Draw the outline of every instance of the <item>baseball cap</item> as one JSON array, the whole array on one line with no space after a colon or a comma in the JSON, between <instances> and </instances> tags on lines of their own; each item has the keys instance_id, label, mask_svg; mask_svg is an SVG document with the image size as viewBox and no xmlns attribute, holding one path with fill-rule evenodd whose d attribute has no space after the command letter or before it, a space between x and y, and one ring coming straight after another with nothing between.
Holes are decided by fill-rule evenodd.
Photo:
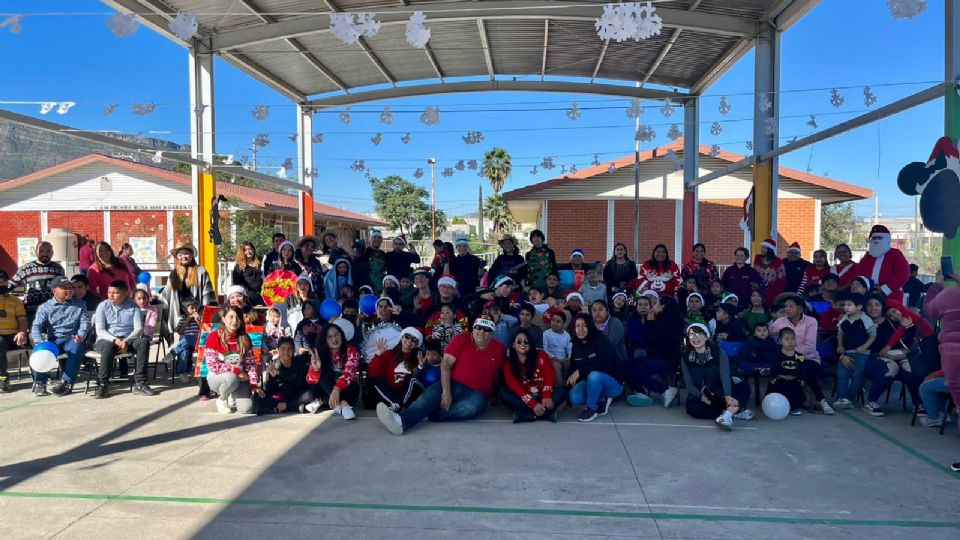
<instances>
[{"instance_id":1,"label":"baseball cap","mask_svg":"<svg viewBox=\"0 0 960 540\"><path fill-rule=\"evenodd\" d=\"M473 324L473 328L481 328L493 332L496 330L496 326L494 322L486 317L480 317L475 320Z\"/></svg>"},{"instance_id":2,"label":"baseball cap","mask_svg":"<svg viewBox=\"0 0 960 540\"><path fill-rule=\"evenodd\" d=\"M63 276L58 276L53 278L50 282L50 288L53 289L61 287L65 285L71 285L72 287L72 282L67 278Z\"/></svg>"}]
</instances>

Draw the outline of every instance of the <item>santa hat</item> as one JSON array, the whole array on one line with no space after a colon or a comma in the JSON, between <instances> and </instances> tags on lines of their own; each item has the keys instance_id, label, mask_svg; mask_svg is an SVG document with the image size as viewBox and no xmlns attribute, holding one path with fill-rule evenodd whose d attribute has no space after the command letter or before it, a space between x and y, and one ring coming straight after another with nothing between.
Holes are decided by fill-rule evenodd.
<instances>
[{"instance_id":1,"label":"santa hat","mask_svg":"<svg viewBox=\"0 0 960 540\"><path fill-rule=\"evenodd\" d=\"M388 296L382 296L376 300L378 305L381 301L385 301L389 303L390 307L395 307L395 304L393 300Z\"/></svg>"},{"instance_id":2,"label":"santa hat","mask_svg":"<svg viewBox=\"0 0 960 540\"><path fill-rule=\"evenodd\" d=\"M568 303L571 299L576 298L578 298L582 304L583 303L585 302L584 297L578 292L574 291L567 294L565 299Z\"/></svg>"},{"instance_id":3,"label":"santa hat","mask_svg":"<svg viewBox=\"0 0 960 540\"><path fill-rule=\"evenodd\" d=\"M144 283L138 283L135 290L142 290L147 293L152 295L149 285L148 285Z\"/></svg>"},{"instance_id":4,"label":"santa hat","mask_svg":"<svg viewBox=\"0 0 960 540\"><path fill-rule=\"evenodd\" d=\"M776 241L770 238L766 238L761 244L761 248L765 247L775 252L776 252L777 248Z\"/></svg>"},{"instance_id":5,"label":"santa hat","mask_svg":"<svg viewBox=\"0 0 960 540\"><path fill-rule=\"evenodd\" d=\"M382 282L382 286L385 287L387 282L392 281L397 287L401 286L399 281L395 276L391 275L387 275L383 278Z\"/></svg>"},{"instance_id":6,"label":"santa hat","mask_svg":"<svg viewBox=\"0 0 960 540\"><path fill-rule=\"evenodd\" d=\"M707 326L701 323L692 323L687 327L686 334L690 334L691 330L695 329L699 329L704 334L708 337L710 336L710 332Z\"/></svg>"},{"instance_id":7,"label":"santa hat","mask_svg":"<svg viewBox=\"0 0 960 540\"><path fill-rule=\"evenodd\" d=\"M421 332L417 328L413 327L406 327L401 331L400 336L406 335L416 340L417 346L423 342L423 336Z\"/></svg>"},{"instance_id":8,"label":"santa hat","mask_svg":"<svg viewBox=\"0 0 960 540\"><path fill-rule=\"evenodd\" d=\"M445 274L439 278L437 284L439 286L447 285L457 289L457 282L453 275Z\"/></svg>"},{"instance_id":9,"label":"santa hat","mask_svg":"<svg viewBox=\"0 0 960 540\"><path fill-rule=\"evenodd\" d=\"M574 256L578 256L578 255L582 258L584 258L584 252L582 248L575 248L571 250L570 255L570 260L572 260Z\"/></svg>"},{"instance_id":10,"label":"santa hat","mask_svg":"<svg viewBox=\"0 0 960 540\"><path fill-rule=\"evenodd\" d=\"M312 277L305 272L300 274L297 279L297 283L302 281L308 283L310 291L313 291L313 286Z\"/></svg>"},{"instance_id":11,"label":"santa hat","mask_svg":"<svg viewBox=\"0 0 960 540\"><path fill-rule=\"evenodd\" d=\"M549 325L553 316L559 314L563 318L565 327L569 323L570 317L570 312L560 307L554 307L547 310L543 317L545 324Z\"/></svg>"},{"instance_id":12,"label":"santa hat","mask_svg":"<svg viewBox=\"0 0 960 540\"><path fill-rule=\"evenodd\" d=\"M410 278L412 279L419 275L424 275L429 278L431 274L431 267L418 267L411 273Z\"/></svg>"},{"instance_id":13,"label":"santa hat","mask_svg":"<svg viewBox=\"0 0 960 540\"><path fill-rule=\"evenodd\" d=\"M496 280L494 284L494 289L496 289L503 285L509 284L512 285L514 284L514 280L508 276L504 275L500 275Z\"/></svg>"},{"instance_id":14,"label":"santa hat","mask_svg":"<svg viewBox=\"0 0 960 540\"><path fill-rule=\"evenodd\" d=\"M238 293L246 297L248 293L245 287L241 285L233 285L227 288L225 296L228 298L234 293Z\"/></svg>"},{"instance_id":15,"label":"santa hat","mask_svg":"<svg viewBox=\"0 0 960 540\"><path fill-rule=\"evenodd\" d=\"M628 301L628 297L626 293L622 291L618 291L620 292L616 292L611 298L611 301L619 296L623 297L624 301Z\"/></svg>"},{"instance_id":16,"label":"santa hat","mask_svg":"<svg viewBox=\"0 0 960 540\"><path fill-rule=\"evenodd\" d=\"M889 230L886 226L877 224L873 226L870 231L870 236L878 235L878 234L882 235L886 235L888 237L892 236Z\"/></svg>"},{"instance_id":17,"label":"santa hat","mask_svg":"<svg viewBox=\"0 0 960 540\"><path fill-rule=\"evenodd\" d=\"M739 298L736 294L728 292L726 292L722 294L721 299L721 303L728 303L729 299L733 299L739 302Z\"/></svg>"},{"instance_id":18,"label":"santa hat","mask_svg":"<svg viewBox=\"0 0 960 540\"><path fill-rule=\"evenodd\" d=\"M799 243L795 241L788 247L787 252L795 251L799 253L802 251Z\"/></svg>"},{"instance_id":19,"label":"santa hat","mask_svg":"<svg viewBox=\"0 0 960 540\"><path fill-rule=\"evenodd\" d=\"M642 292L640 296L645 296L649 297L655 302L659 301L659 295L656 291L648 289L648 290Z\"/></svg>"},{"instance_id":20,"label":"santa hat","mask_svg":"<svg viewBox=\"0 0 960 540\"><path fill-rule=\"evenodd\" d=\"M870 278L863 276L858 276L853 280L856 281L860 281L868 291L872 288L873 284L873 283Z\"/></svg>"},{"instance_id":21,"label":"santa hat","mask_svg":"<svg viewBox=\"0 0 960 540\"><path fill-rule=\"evenodd\" d=\"M689 307L691 298L696 297L700 299L702 305L704 304L704 300L702 295L700 293L694 292L688 295L686 299L686 303L687 307Z\"/></svg>"}]
</instances>

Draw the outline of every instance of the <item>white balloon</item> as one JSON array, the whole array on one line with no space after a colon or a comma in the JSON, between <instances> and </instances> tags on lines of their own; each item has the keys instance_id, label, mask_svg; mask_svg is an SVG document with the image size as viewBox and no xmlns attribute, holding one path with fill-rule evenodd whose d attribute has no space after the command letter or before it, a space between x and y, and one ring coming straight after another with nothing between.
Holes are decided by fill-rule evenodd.
<instances>
[{"instance_id":1,"label":"white balloon","mask_svg":"<svg viewBox=\"0 0 960 540\"><path fill-rule=\"evenodd\" d=\"M777 393L772 393L765 396L762 402L762 410L767 417L773 420L782 420L788 416L790 412L790 405L788 400L784 395Z\"/></svg>"},{"instance_id":2,"label":"white balloon","mask_svg":"<svg viewBox=\"0 0 960 540\"><path fill-rule=\"evenodd\" d=\"M30 366L34 371L42 373L48 372L57 368L58 366L57 358L51 351L45 350L39 350L31 354L29 361Z\"/></svg>"},{"instance_id":3,"label":"white balloon","mask_svg":"<svg viewBox=\"0 0 960 540\"><path fill-rule=\"evenodd\" d=\"M355 334L355 329L352 323L348 320L341 317L332 322L336 325L340 327L344 334L347 341L351 341Z\"/></svg>"}]
</instances>

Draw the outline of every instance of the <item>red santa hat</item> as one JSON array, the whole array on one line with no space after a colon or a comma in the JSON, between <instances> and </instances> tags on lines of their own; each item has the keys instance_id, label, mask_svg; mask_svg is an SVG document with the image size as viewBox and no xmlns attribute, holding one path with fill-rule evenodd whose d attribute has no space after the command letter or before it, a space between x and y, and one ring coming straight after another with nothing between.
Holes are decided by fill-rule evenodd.
<instances>
[{"instance_id":1,"label":"red santa hat","mask_svg":"<svg viewBox=\"0 0 960 540\"><path fill-rule=\"evenodd\" d=\"M443 285L447 285L457 289L457 282L453 275L445 274L439 278L437 284L439 286Z\"/></svg>"},{"instance_id":2,"label":"red santa hat","mask_svg":"<svg viewBox=\"0 0 960 540\"><path fill-rule=\"evenodd\" d=\"M765 247L775 252L776 252L777 248L776 241L770 238L766 238L761 244L761 248Z\"/></svg>"},{"instance_id":3,"label":"red santa hat","mask_svg":"<svg viewBox=\"0 0 960 540\"><path fill-rule=\"evenodd\" d=\"M891 234L889 230L886 226L877 224L872 227L870 232L870 236L879 235L885 235L889 238Z\"/></svg>"},{"instance_id":4,"label":"red santa hat","mask_svg":"<svg viewBox=\"0 0 960 540\"><path fill-rule=\"evenodd\" d=\"M788 253L792 251L800 252L802 251L801 247L799 243L795 241L791 244L790 245L787 250Z\"/></svg>"}]
</instances>

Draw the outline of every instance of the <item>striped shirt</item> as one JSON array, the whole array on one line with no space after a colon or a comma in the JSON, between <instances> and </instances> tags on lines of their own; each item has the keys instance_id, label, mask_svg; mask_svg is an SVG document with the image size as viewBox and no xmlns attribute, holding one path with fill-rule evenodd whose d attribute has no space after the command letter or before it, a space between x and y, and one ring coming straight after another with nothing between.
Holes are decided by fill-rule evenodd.
<instances>
[{"instance_id":1,"label":"striped shirt","mask_svg":"<svg viewBox=\"0 0 960 540\"><path fill-rule=\"evenodd\" d=\"M39 305L52 298L52 292L49 285L53 278L59 276L65 276L65 271L59 263L52 261L46 264L42 264L38 261L32 261L18 269L10 281L11 287L24 286L26 290L24 298L25 304L30 306Z\"/></svg>"}]
</instances>

